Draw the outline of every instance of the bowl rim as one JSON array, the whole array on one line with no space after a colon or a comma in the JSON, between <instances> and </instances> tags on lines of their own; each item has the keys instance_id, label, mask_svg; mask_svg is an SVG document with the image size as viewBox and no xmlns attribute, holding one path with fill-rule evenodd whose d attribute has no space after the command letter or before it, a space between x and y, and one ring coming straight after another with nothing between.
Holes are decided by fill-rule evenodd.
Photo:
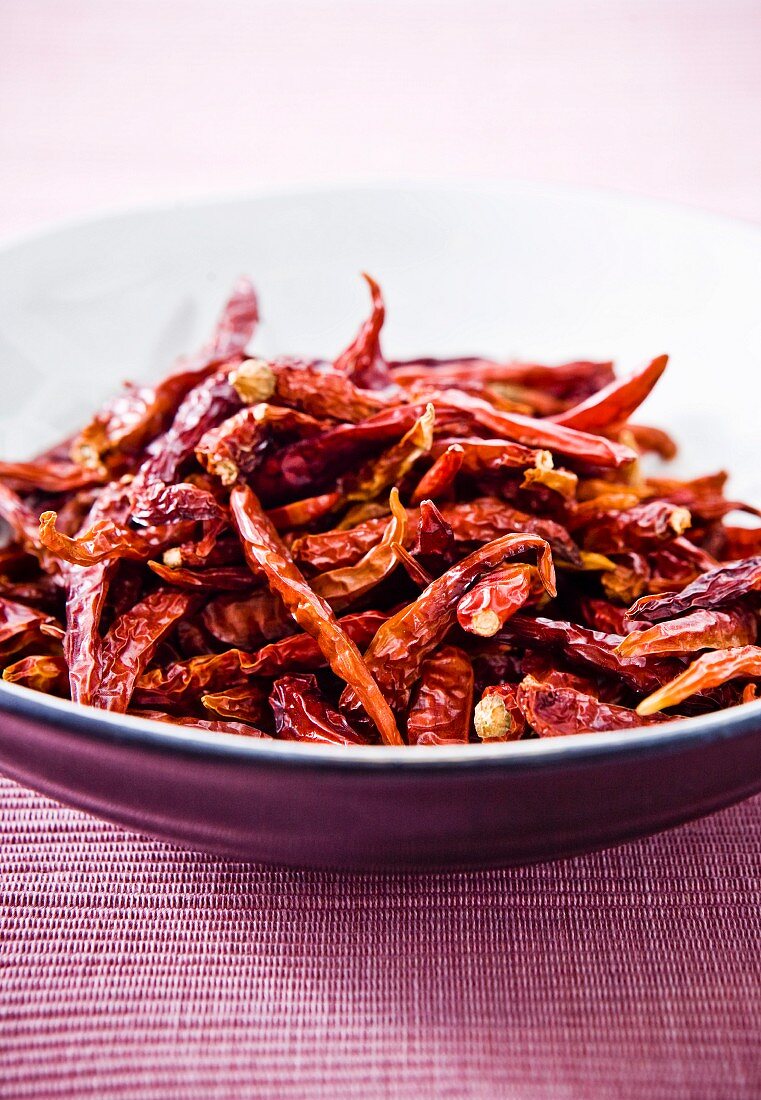
<instances>
[{"instance_id":1,"label":"bowl rim","mask_svg":"<svg viewBox=\"0 0 761 1100\"><path fill-rule=\"evenodd\" d=\"M570 735L525 741L442 746L341 746L280 741L207 731L94 708L49 696L0 679L0 711L39 724L52 724L90 739L125 743L164 752L221 758L252 765L311 765L343 771L384 770L447 770L497 767L513 771L560 764L569 765L604 756L677 749L686 745L761 731L761 699L704 715L628 730ZM52 221L1 237L0 256L51 238L125 220L279 200L305 200L350 195L383 197L395 194L480 195L501 199L524 197L548 201L589 203L622 211L635 209L665 214L692 225L741 234L761 245L761 227L743 218L610 188L519 180L462 179L442 181L385 180L235 189L216 194L182 196L175 200L139 203Z\"/></svg>"},{"instance_id":2,"label":"bowl rim","mask_svg":"<svg viewBox=\"0 0 761 1100\"><path fill-rule=\"evenodd\" d=\"M175 754L224 758L259 766L269 764L300 764L347 771L411 768L416 771L498 766L512 771L561 764L569 765L604 756L683 748L692 743L733 737L754 730L761 734L761 699L704 715L628 730L596 732L511 742L425 746L348 746L292 742L213 732L95 708L38 693L32 689L0 680L0 711L39 724L54 725L92 740L126 743Z\"/></svg>"}]
</instances>

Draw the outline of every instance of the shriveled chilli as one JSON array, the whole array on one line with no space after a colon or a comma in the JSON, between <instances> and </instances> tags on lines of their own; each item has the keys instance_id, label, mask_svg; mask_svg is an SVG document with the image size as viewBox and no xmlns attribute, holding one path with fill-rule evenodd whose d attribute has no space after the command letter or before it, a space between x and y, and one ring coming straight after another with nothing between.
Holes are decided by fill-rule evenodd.
<instances>
[{"instance_id":1,"label":"shriveled chilli","mask_svg":"<svg viewBox=\"0 0 761 1100\"><path fill-rule=\"evenodd\" d=\"M728 494L725 471L685 480L649 476L636 459L649 450L671 458L676 446L664 430L631 421L667 366L663 355L620 379L609 362L572 361L555 366L466 356L387 362L380 344L386 309L379 286L367 275L371 309L354 337L335 358L263 357L248 350L260 311L250 282L237 283L208 343L153 386L127 386L78 433L28 461L0 461L0 666L5 684L202 731L345 746L475 744L633 728L674 717L755 701L760 689L761 530L723 522L734 509L759 517L759 509Z\"/></svg>"},{"instance_id":2,"label":"shriveled chilli","mask_svg":"<svg viewBox=\"0 0 761 1100\"><path fill-rule=\"evenodd\" d=\"M411 703L407 720L407 740L411 745L468 743L473 711L474 676L472 665L466 653L453 646L442 646L435 654L423 663L417 692Z\"/></svg>"},{"instance_id":3,"label":"shriveled chilli","mask_svg":"<svg viewBox=\"0 0 761 1100\"><path fill-rule=\"evenodd\" d=\"M554 571L550 549L547 543L536 535L511 534L496 540L470 555L438 578L418 597L381 626L365 656L366 665L396 713L406 710L410 688L418 678L423 661L443 640L456 621L456 603L480 576L498 567L514 555L533 550L538 551L540 576L548 594L555 595ZM342 709L350 716L360 714L364 703L359 693L352 685L342 694Z\"/></svg>"},{"instance_id":4,"label":"shriveled chilli","mask_svg":"<svg viewBox=\"0 0 761 1100\"><path fill-rule=\"evenodd\" d=\"M340 626L329 605L308 586L267 517L253 492L247 487L237 486L231 493L232 517L241 538L247 558L254 571L261 570L298 624L315 638L333 671L353 687L369 718L375 723L383 740L388 744L402 744L391 709L354 644Z\"/></svg>"}]
</instances>

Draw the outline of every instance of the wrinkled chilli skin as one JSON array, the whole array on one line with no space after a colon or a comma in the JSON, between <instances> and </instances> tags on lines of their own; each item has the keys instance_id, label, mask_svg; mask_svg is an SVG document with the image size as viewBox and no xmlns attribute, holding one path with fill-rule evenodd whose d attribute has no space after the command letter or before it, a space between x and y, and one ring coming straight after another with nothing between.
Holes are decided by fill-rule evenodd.
<instances>
[{"instance_id":1,"label":"wrinkled chilli skin","mask_svg":"<svg viewBox=\"0 0 761 1100\"><path fill-rule=\"evenodd\" d=\"M236 486L231 493L231 513L245 550L247 560L254 572L263 571L272 589L279 595L299 626L314 637L333 671L353 687L367 714L375 723L386 744L402 744L401 738L389 706L357 648L341 627L329 605L311 589L297 568L254 494L248 487Z\"/></svg>"},{"instance_id":2,"label":"wrinkled chilli skin","mask_svg":"<svg viewBox=\"0 0 761 1100\"><path fill-rule=\"evenodd\" d=\"M443 640L456 621L457 602L482 575L501 565L512 556L532 550L538 553L540 575L548 594L555 595L555 579L550 548L544 540L534 535L511 534L496 540L470 555L438 578L411 603L382 625L365 655L366 664L396 713L406 710L410 689L419 677L421 663ZM361 697L349 686L342 695L342 708L351 718L362 706Z\"/></svg>"},{"instance_id":3,"label":"wrinkled chilli skin","mask_svg":"<svg viewBox=\"0 0 761 1100\"><path fill-rule=\"evenodd\" d=\"M610 361L570 360L557 366L468 355L388 361L381 347L386 308L380 286L366 274L370 310L336 358L257 354L251 343L259 322L259 299L247 278L238 280L207 342L153 384L127 385L76 432L29 460L0 462L0 669L7 684L88 705L218 734L347 746L407 744L425 752L446 744L473 745L620 730L752 702L760 695L761 509L730 496L725 470L687 479L647 476L646 451L671 459L677 444L663 428L638 422L638 410L668 368L665 354L621 378ZM747 526L726 522L739 509Z\"/></svg>"},{"instance_id":4,"label":"wrinkled chilli skin","mask_svg":"<svg viewBox=\"0 0 761 1100\"><path fill-rule=\"evenodd\" d=\"M454 646L442 646L435 654L423 663L417 691L410 707L407 722L407 740L410 745L468 743L473 711L474 675L471 663L466 653Z\"/></svg>"},{"instance_id":5,"label":"wrinkled chilli skin","mask_svg":"<svg viewBox=\"0 0 761 1100\"><path fill-rule=\"evenodd\" d=\"M528 675L518 688L517 699L526 721L540 737L549 737L623 729L637 728L648 722L659 721L657 716L643 721L643 717L629 708L605 703L592 696L586 695L570 687L560 687L543 683Z\"/></svg>"}]
</instances>

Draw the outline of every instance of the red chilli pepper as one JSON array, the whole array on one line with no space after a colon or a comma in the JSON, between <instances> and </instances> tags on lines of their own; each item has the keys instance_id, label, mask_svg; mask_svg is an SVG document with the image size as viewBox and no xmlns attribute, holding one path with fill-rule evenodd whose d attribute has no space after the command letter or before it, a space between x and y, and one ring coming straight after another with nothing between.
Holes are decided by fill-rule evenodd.
<instances>
[{"instance_id":1,"label":"red chilli pepper","mask_svg":"<svg viewBox=\"0 0 761 1100\"><path fill-rule=\"evenodd\" d=\"M135 684L162 639L189 610L193 605L195 598L194 594L175 589L158 589L117 619L104 638L100 654L101 671L97 702L103 709L125 712L129 706Z\"/></svg>"},{"instance_id":2,"label":"red chilli pepper","mask_svg":"<svg viewBox=\"0 0 761 1100\"><path fill-rule=\"evenodd\" d=\"M651 715L665 708L676 705L692 695L710 690L736 678L751 679L761 678L761 649L755 646L747 646L706 653L696 659L686 670L641 702L637 708L637 713L641 716Z\"/></svg>"},{"instance_id":3,"label":"red chilli pepper","mask_svg":"<svg viewBox=\"0 0 761 1100\"><path fill-rule=\"evenodd\" d=\"M270 697L270 703L274 716L276 732L279 738L286 740L343 745L360 745L368 743L348 722L342 714L329 705L321 694L315 677L310 674L283 676L275 681Z\"/></svg>"},{"instance_id":4,"label":"red chilli pepper","mask_svg":"<svg viewBox=\"0 0 761 1100\"><path fill-rule=\"evenodd\" d=\"M457 602L481 576L500 566L516 554L537 550L539 557L539 572L546 590L555 595L554 572L550 548L544 540L534 535L511 534L498 539L470 555L438 578L418 597L381 626L365 656L366 664L392 708L398 712L406 710L410 689L419 677L421 664L442 641L455 622ZM347 714L356 716L361 710L363 700L350 686L342 694L342 708Z\"/></svg>"},{"instance_id":5,"label":"red chilli pepper","mask_svg":"<svg viewBox=\"0 0 761 1100\"><path fill-rule=\"evenodd\" d=\"M383 741L388 744L402 744L392 712L356 646L340 626L328 604L311 590L266 516L253 492L248 487L236 486L231 493L231 513L242 542L247 560L254 570L263 572L273 590L277 593L300 626L315 638L332 670L349 684L371 719L376 725Z\"/></svg>"},{"instance_id":6,"label":"red chilli pepper","mask_svg":"<svg viewBox=\"0 0 761 1100\"><path fill-rule=\"evenodd\" d=\"M680 592L644 597L629 609L628 618L653 623L672 618L695 609L709 610L724 607L761 588L761 555L718 567L700 576Z\"/></svg>"},{"instance_id":7,"label":"red chilli pepper","mask_svg":"<svg viewBox=\"0 0 761 1100\"><path fill-rule=\"evenodd\" d=\"M707 610L696 610L680 618L665 621L646 629L637 630L627 636L617 647L617 652L624 657L628 657L662 653L690 653L702 649L728 649L752 645L756 641L758 630L756 615L748 609L738 607L727 611Z\"/></svg>"},{"instance_id":8,"label":"red chilli pepper","mask_svg":"<svg viewBox=\"0 0 761 1100\"><path fill-rule=\"evenodd\" d=\"M372 311L368 320L364 322L352 343L335 361L335 368L360 386L375 390L387 387L391 382L389 369L382 355L380 347L380 334L385 318L385 308L380 287L368 274L362 273L371 293Z\"/></svg>"},{"instance_id":9,"label":"red chilli pepper","mask_svg":"<svg viewBox=\"0 0 761 1100\"><path fill-rule=\"evenodd\" d=\"M473 709L474 677L473 669L467 654L453 646L443 646L422 664L420 680L407 717L407 735L409 744L422 745L442 745L468 742Z\"/></svg>"},{"instance_id":10,"label":"red chilli pepper","mask_svg":"<svg viewBox=\"0 0 761 1100\"><path fill-rule=\"evenodd\" d=\"M644 719L642 715L628 708L603 702L592 696L586 695L569 687L561 687L547 684L527 676L517 690L518 702L528 723L540 737L550 737L616 730L635 729L659 719Z\"/></svg>"},{"instance_id":11,"label":"red chilli pepper","mask_svg":"<svg viewBox=\"0 0 761 1100\"><path fill-rule=\"evenodd\" d=\"M615 380L576 406L551 418L555 423L587 432L596 432L625 423L650 393L662 375L668 363L668 356L662 355L628 378Z\"/></svg>"},{"instance_id":12,"label":"red chilli pepper","mask_svg":"<svg viewBox=\"0 0 761 1100\"><path fill-rule=\"evenodd\" d=\"M485 637L490 637L497 633L507 620L531 599L533 595L540 594L543 590L534 567L527 565L516 565L500 569L481 579L459 600L457 607L457 619L463 630Z\"/></svg>"}]
</instances>

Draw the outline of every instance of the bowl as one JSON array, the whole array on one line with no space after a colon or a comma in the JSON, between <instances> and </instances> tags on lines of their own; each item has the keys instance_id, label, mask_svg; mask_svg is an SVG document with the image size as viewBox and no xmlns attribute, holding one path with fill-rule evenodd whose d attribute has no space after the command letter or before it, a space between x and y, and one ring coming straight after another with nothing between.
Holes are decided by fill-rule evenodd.
<instances>
[{"instance_id":1,"label":"bowl","mask_svg":"<svg viewBox=\"0 0 761 1100\"><path fill-rule=\"evenodd\" d=\"M358 271L369 270L382 283L389 311L385 349L392 356L470 351L544 359L615 357L624 370L666 349L672 356L671 372L647 406L646 419L669 427L684 445L677 472L730 468L734 495L761 500L757 452L757 415L761 369L761 230L696 212L601 193L507 185L450 187L389 187L262 195L141 210L45 231L0 248L0 359L5 399L0 415L0 446L7 457L35 453L80 423L122 380L158 378L175 355L200 343L235 276L249 272L260 291L264 323L255 345L261 353L337 352L366 308ZM647 729L493 745L345 748L252 740L96 711L0 682L0 770L68 804L165 840L241 859L341 869L471 867L525 862L571 855L656 831L726 806L761 789L761 702Z\"/></svg>"}]
</instances>

